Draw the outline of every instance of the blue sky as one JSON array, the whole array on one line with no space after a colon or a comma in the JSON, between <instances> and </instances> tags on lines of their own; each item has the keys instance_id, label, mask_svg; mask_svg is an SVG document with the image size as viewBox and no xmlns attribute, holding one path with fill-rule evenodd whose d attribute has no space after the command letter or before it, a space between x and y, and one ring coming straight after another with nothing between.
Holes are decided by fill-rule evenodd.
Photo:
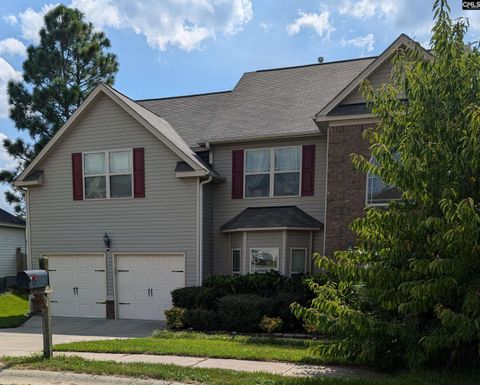
<instances>
[{"instance_id":1,"label":"blue sky","mask_svg":"<svg viewBox=\"0 0 480 385\"><path fill-rule=\"evenodd\" d=\"M244 72L260 69L314 63L320 55L328 61L380 54L402 31L426 46L429 40L432 19L431 0L208 0L67 0L63 4L78 7L97 28L105 31L112 44L112 51L118 55L120 69L116 78L115 87L133 99L181 95L231 89ZM32 0L1 0L0 8L0 138L20 136L8 116L8 106L5 87L9 78L21 79L21 65L25 57L25 46L38 43L38 31L42 25L43 14L60 2ZM469 41L477 40L480 33L480 11L460 11L461 1L450 1L454 17L469 16L471 25ZM4 150L0 148L0 168L11 166L12 162ZM0 207L9 210L3 196L4 187L0 187Z\"/></svg>"}]
</instances>

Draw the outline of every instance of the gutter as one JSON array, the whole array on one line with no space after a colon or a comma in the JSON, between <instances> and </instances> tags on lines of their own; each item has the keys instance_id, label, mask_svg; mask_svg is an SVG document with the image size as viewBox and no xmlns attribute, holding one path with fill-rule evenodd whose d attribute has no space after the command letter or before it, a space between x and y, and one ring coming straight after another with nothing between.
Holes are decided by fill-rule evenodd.
<instances>
[{"instance_id":1,"label":"gutter","mask_svg":"<svg viewBox=\"0 0 480 385\"><path fill-rule=\"evenodd\" d=\"M197 285L201 286L203 282L203 186L209 183L213 180L213 176L209 176L206 180L200 182L200 179L197 180L197 237Z\"/></svg>"}]
</instances>

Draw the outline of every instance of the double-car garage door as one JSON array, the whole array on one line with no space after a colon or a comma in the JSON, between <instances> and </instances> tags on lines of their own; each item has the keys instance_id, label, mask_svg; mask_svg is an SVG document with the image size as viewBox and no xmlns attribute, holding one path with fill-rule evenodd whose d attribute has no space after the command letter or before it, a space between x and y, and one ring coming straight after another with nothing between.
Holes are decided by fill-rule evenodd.
<instances>
[{"instance_id":1,"label":"double-car garage door","mask_svg":"<svg viewBox=\"0 0 480 385\"><path fill-rule=\"evenodd\" d=\"M164 311L171 307L170 291L185 285L184 272L184 256L179 254L145 255L119 255L115 256L116 274L111 290L115 294L117 318L130 319L140 319L165 320ZM59 255L49 256L50 283L53 289L52 298L52 315L57 316L64 316L102 318L106 318L107 279L105 255L100 254L85 255Z\"/></svg>"}]
</instances>

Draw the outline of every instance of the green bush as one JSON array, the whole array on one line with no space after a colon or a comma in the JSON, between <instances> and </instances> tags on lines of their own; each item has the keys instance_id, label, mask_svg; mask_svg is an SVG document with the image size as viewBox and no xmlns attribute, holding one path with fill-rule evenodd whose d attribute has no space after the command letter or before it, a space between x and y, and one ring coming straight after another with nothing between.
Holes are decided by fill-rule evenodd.
<instances>
[{"instance_id":1,"label":"green bush","mask_svg":"<svg viewBox=\"0 0 480 385\"><path fill-rule=\"evenodd\" d=\"M217 316L215 311L201 308L195 308L193 309L189 309L185 312L184 321L186 328L191 328L198 331L205 331L216 330L218 326Z\"/></svg>"},{"instance_id":2,"label":"green bush","mask_svg":"<svg viewBox=\"0 0 480 385\"><path fill-rule=\"evenodd\" d=\"M258 295L250 294L241 294L237 295L228 295L221 298L218 302L218 314L221 326L224 330L242 332L249 332L258 330L260 320L264 314L269 314L271 310L270 303L270 299Z\"/></svg>"},{"instance_id":3,"label":"green bush","mask_svg":"<svg viewBox=\"0 0 480 385\"><path fill-rule=\"evenodd\" d=\"M176 307L174 307L170 309L165 311L167 326L169 329L176 330L180 330L184 328L185 326L185 316L186 310L182 308Z\"/></svg>"},{"instance_id":4,"label":"green bush","mask_svg":"<svg viewBox=\"0 0 480 385\"><path fill-rule=\"evenodd\" d=\"M298 303L306 306L309 302L307 298L297 293L283 292L283 291L277 293L271 300L272 307L272 311L269 315L273 317L277 317L283 319L283 331L287 331L291 332L296 331L302 331L303 329L302 321L297 318L293 313L290 307L290 305L294 303Z\"/></svg>"},{"instance_id":5,"label":"green bush","mask_svg":"<svg viewBox=\"0 0 480 385\"><path fill-rule=\"evenodd\" d=\"M187 287L176 289L171 292L173 306L188 309L202 308L207 309L216 309L216 302L219 297L215 290L213 288L194 286L190 286L192 287Z\"/></svg>"},{"instance_id":6,"label":"green bush","mask_svg":"<svg viewBox=\"0 0 480 385\"><path fill-rule=\"evenodd\" d=\"M267 333L271 333L280 331L282 329L283 323L282 319L278 317L273 317L263 316L260 322L259 326L261 330Z\"/></svg>"}]
</instances>

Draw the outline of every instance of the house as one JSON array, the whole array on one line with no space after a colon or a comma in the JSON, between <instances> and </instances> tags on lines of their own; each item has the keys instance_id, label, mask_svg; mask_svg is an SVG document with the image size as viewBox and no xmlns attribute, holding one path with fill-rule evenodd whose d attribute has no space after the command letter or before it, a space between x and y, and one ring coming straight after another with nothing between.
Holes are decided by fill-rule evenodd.
<instances>
[{"instance_id":1,"label":"house","mask_svg":"<svg viewBox=\"0 0 480 385\"><path fill-rule=\"evenodd\" d=\"M16 251L19 247L21 251L25 252L25 222L4 210L0 208L0 277L13 276L17 274L17 258Z\"/></svg>"},{"instance_id":2,"label":"house","mask_svg":"<svg viewBox=\"0 0 480 385\"><path fill-rule=\"evenodd\" d=\"M18 187L25 188L28 213L28 257L35 268L41 256L49 257L53 315L136 319L164 319L164 311L170 307L170 290L187 285L201 285L203 278L215 273L242 274L273 269L287 275L313 272L312 253L331 255L335 250L349 247L354 239L347 226L369 204L386 204L392 197L391 188L374 176L366 176L354 169L348 156L354 152L368 154L368 147L360 134L375 122L358 90L361 81L368 78L375 87L389 81L391 54L400 46L421 49L405 35L401 35L381 56L245 73L232 91L136 101L103 84L97 87L16 181Z\"/></svg>"}]
</instances>

